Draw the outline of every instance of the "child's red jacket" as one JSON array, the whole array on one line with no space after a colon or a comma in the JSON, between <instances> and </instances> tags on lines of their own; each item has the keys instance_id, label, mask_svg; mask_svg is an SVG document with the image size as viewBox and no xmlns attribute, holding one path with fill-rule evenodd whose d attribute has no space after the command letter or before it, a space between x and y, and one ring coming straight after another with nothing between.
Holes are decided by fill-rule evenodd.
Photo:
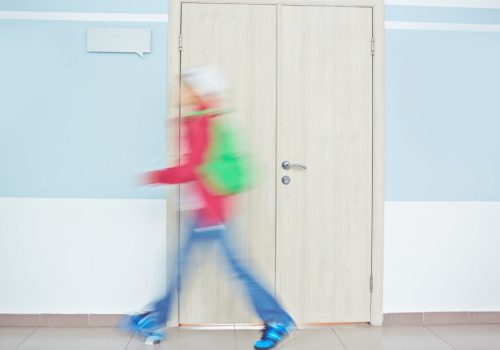
<instances>
[{"instance_id":1,"label":"child's red jacket","mask_svg":"<svg viewBox=\"0 0 500 350\"><path fill-rule=\"evenodd\" d=\"M181 127L185 132L185 137L188 148L188 152L185 162L181 165L161 170L153 171L148 174L148 182L152 184L178 184L182 183L193 182L195 190L199 192L204 201L203 208L199 209L197 215L198 225L203 226L208 226L220 224L226 222L228 214L229 204L229 196L214 193L204 183L197 169L204 163L211 141L210 136L211 120L217 116L211 115L200 115L202 116L183 117L181 123ZM206 110L207 106L200 105L197 110Z\"/></svg>"}]
</instances>

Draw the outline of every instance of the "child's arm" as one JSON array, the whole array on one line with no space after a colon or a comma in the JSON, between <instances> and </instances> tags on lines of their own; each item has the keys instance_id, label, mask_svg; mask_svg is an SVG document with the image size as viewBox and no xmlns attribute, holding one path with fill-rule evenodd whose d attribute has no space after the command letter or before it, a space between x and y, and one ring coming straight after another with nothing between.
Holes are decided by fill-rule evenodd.
<instances>
[{"instance_id":1,"label":"child's arm","mask_svg":"<svg viewBox=\"0 0 500 350\"><path fill-rule=\"evenodd\" d=\"M196 180L195 166L190 163L170 168L154 171L147 173L146 176L145 182L149 184L177 184Z\"/></svg>"},{"instance_id":2,"label":"child's arm","mask_svg":"<svg viewBox=\"0 0 500 350\"><path fill-rule=\"evenodd\" d=\"M189 137L191 138L190 145L192 149L185 164L169 168L151 172L146 175L146 183L153 184L176 184L194 181L198 179L198 175L196 169L203 163L206 151L207 151L209 142L209 118L199 118L196 127L193 127Z\"/></svg>"}]
</instances>

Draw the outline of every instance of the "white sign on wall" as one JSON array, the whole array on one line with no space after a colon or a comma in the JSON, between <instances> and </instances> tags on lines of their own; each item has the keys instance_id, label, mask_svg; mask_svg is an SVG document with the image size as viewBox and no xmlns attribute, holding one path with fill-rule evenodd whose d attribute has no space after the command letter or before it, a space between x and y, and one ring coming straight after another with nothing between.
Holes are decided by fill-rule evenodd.
<instances>
[{"instance_id":1,"label":"white sign on wall","mask_svg":"<svg viewBox=\"0 0 500 350\"><path fill-rule=\"evenodd\" d=\"M87 52L94 52L121 53L135 53L142 57L144 53L150 53L151 49L151 29L147 28L121 28L99 27L94 27L90 28L87 28Z\"/></svg>"}]
</instances>

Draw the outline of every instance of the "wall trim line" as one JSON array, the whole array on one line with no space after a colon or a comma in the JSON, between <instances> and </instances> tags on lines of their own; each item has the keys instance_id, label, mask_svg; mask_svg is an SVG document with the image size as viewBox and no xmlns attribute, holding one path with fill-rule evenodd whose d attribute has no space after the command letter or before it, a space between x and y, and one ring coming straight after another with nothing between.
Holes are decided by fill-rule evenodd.
<instances>
[{"instance_id":1,"label":"wall trim line","mask_svg":"<svg viewBox=\"0 0 500 350\"><path fill-rule=\"evenodd\" d=\"M500 324L500 311L455 311L451 312L421 312L399 313L388 313L384 315L384 325L393 326L414 326L437 325L475 324Z\"/></svg>"},{"instance_id":2,"label":"wall trim line","mask_svg":"<svg viewBox=\"0 0 500 350\"><path fill-rule=\"evenodd\" d=\"M0 20L23 20L46 21L84 21L107 22L145 22L168 23L168 14L150 13L106 13L84 12L55 12L33 11L0 11ZM406 21L385 21L385 30L410 30L433 31L450 31L473 32L500 32L500 24L481 24L459 23L418 22Z\"/></svg>"},{"instance_id":3,"label":"wall trim line","mask_svg":"<svg viewBox=\"0 0 500 350\"><path fill-rule=\"evenodd\" d=\"M385 3L387 5L407 6L424 7L446 7L469 8L498 9L500 9L500 0L477 0L473 1L469 0L386 0Z\"/></svg>"},{"instance_id":4,"label":"wall trim line","mask_svg":"<svg viewBox=\"0 0 500 350\"><path fill-rule=\"evenodd\" d=\"M168 22L168 14L158 13L108 13L86 12L56 12L34 11L0 11L0 19L9 20L29 20L52 21L93 21L116 22L159 22L164 23Z\"/></svg>"},{"instance_id":5,"label":"wall trim line","mask_svg":"<svg viewBox=\"0 0 500 350\"><path fill-rule=\"evenodd\" d=\"M117 327L119 322L125 314L0 314L0 327ZM384 314L384 325L390 326L394 325L401 326L417 326L447 324L500 324L500 311L463 311L461 312L421 312L399 313L388 313ZM262 326L256 324L190 325L181 325L181 327L188 329L218 330L225 329L258 329ZM303 324L298 327L304 329L329 327L333 324ZM178 324L168 322L170 327L176 327Z\"/></svg>"},{"instance_id":6,"label":"wall trim line","mask_svg":"<svg viewBox=\"0 0 500 350\"><path fill-rule=\"evenodd\" d=\"M432 31L442 31L465 32L500 32L500 24L479 24L457 23L448 23L426 22L419 22L397 21L385 21L385 30L409 30Z\"/></svg>"}]
</instances>

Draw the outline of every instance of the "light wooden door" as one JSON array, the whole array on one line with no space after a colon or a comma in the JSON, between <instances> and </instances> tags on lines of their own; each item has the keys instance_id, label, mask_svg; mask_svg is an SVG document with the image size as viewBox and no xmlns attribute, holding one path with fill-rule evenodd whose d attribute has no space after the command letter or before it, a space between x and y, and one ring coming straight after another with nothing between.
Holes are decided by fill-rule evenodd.
<instances>
[{"instance_id":1,"label":"light wooden door","mask_svg":"<svg viewBox=\"0 0 500 350\"><path fill-rule=\"evenodd\" d=\"M281 10L279 33L281 47L278 60L279 103L278 114L278 162L289 161L307 165L307 170L296 168L285 170L280 167L277 173L277 293L298 322L357 322L370 320L371 226L372 190L372 10L368 8L283 6ZM281 181L284 176L289 176L291 182L285 186Z\"/></svg>"},{"instance_id":2,"label":"light wooden door","mask_svg":"<svg viewBox=\"0 0 500 350\"><path fill-rule=\"evenodd\" d=\"M182 4L182 34L181 69L207 64L216 65L227 78L229 89L226 103L236 111L226 117L241 133L242 144L247 145L247 151L251 154L256 172L254 188L243 195L239 202L239 216L235 224L237 228L232 233L242 244L244 256L252 257L252 266L266 285L274 292L275 272L275 231L276 111L276 56L277 46L276 23L276 7L271 5L187 4ZM180 324L199 324L248 323L256 320L245 300L246 295L223 263L216 264L219 251L211 249L196 252L191 277L184 284L186 288L180 293Z\"/></svg>"},{"instance_id":3,"label":"light wooden door","mask_svg":"<svg viewBox=\"0 0 500 350\"><path fill-rule=\"evenodd\" d=\"M255 161L258 174L255 188L243 196L235 234L245 246L244 252L252 257L259 275L271 290L276 289L278 297L299 323L318 322L358 322L370 320L371 227L372 205L372 10L368 8L223 4L192 4L182 4L182 38L181 69L208 63L219 67L229 79L228 103L237 110L229 117L238 127ZM245 295L223 264L216 265L217 250L205 250L196 255L194 274L180 296L180 324L248 323L256 321L246 304L241 302ZM285 171L280 164L286 160L306 165L307 169L294 168ZM282 183L283 176L289 176L290 184Z\"/></svg>"}]
</instances>

